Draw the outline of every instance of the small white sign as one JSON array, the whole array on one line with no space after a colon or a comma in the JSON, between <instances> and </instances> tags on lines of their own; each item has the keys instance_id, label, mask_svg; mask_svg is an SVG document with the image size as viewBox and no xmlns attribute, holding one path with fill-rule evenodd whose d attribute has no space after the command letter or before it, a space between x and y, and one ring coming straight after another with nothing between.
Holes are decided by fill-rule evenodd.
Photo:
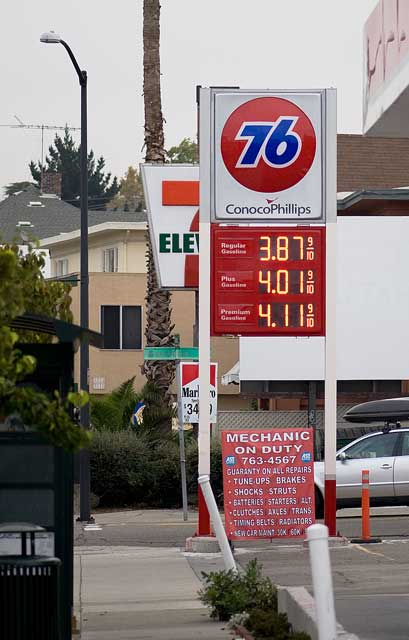
<instances>
[{"instance_id":1,"label":"small white sign","mask_svg":"<svg viewBox=\"0 0 409 640\"><path fill-rule=\"evenodd\" d=\"M199 423L199 364L196 362L180 362L178 366L178 406L179 420L180 424ZM211 363L210 368L210 423L217 423L217 363Z\"/></svg>"}]
</instances>

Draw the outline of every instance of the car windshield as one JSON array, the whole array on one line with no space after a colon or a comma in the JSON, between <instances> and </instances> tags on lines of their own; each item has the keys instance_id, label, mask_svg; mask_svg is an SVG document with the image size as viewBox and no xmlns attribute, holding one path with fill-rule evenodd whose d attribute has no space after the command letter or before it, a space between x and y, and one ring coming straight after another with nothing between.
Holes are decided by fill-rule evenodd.
<instances>
[{"instance_id":1,"label":"car windshield","mask_svg":"<svg viewBox=\"0 0 409 640\"><path fill-rule=\"evenodd\" d=\"M395 432L393 433L388 433L372 436L352 445L347 449L344 452L347 459L376 458L393 456L399 434Z\"/></svg>"}]
</instances>

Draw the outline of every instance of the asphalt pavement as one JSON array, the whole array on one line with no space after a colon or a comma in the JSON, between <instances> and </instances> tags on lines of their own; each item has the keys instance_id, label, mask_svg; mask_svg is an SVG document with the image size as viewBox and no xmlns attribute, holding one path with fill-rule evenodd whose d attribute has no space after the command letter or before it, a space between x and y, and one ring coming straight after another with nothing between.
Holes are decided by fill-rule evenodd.
<instances>
[{"instance_id":1,"label":"asphalt pavement","mask_svg":"<svg viewBox=\"0 0 409 640\"><path fill-rule=\"evenodd\" d=\"M184 522L182 512L174 510L136 510L116 512L96 512L96 526L88 528L76 523L75 531L77 576L83 575L82 599L84 640L155 638L229 638L229 632L211 622L196 596L200 583L201 572L223 567L220 554L183 554L185 539L195 533L197 514L190 511L188 522ZM373 545L339 544L330 547L337 618L348 631L355 633L363 640L407 640L409 634L409 508L391 509L383 508L372 511L371 534L382 538L382 543ZM311 580L308 551L304 544L296 540L247 542L235 545L236 560L243 566L253 557L257 557L263 566L263 572L277 584L288 586L304 586L311 591ZM338 512L337 527L339 533L347 538L359 537L361 524L358 510ZM155 608L156 613L153 633L147 632ZM175 588L176 596L170 595Z\"/></svg>"}]
</instances>

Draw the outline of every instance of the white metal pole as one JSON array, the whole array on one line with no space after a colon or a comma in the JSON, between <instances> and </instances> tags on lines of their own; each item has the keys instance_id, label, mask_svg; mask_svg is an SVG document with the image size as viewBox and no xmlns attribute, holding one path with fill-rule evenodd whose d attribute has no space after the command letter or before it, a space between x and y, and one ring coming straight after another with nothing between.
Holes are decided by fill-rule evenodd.
<instances>
[{"instance_id":1,"label":"white metal pole","mask_svg":"<svg viewBox=\"0 0 409 640\"><path fill-rule=\"evenodd\" d=\"M336 640L337 635L333 588L328 543L328 529L325 525L315 524L307 528L306 532L309 548L313 587L318 630L318 640Z\"/></svg>"},{"instance_id":2,"label":"white metal pole","mask_svg":"<svg viewBox=\"0 0 409 640\"><path fill-rule=\"evenodd\" d=\"M187 491L186 468L184 433L184 426L182 405L181 392L181 363L176 361L177 385L177 393L178 415L178 424L179 446L180 459L181 477L183 516L184 521L188 521L188 508Z\"/></svg>"},{"instance_id":3,"label":"white metal pole","mask_svg":"<svg viewBox=\"0 0 409 640\"><path fill-rule=\"evenodd\" d=\"M325 90L326 150L326 178L325 182L326 230L326 322L325 353L325 409L324 413L325 429L325 521L331 536L336 536L336 444L337 412L337 383L336 360L336 307L337 301L336 290L337 272L336 268L337 238L337 201L336 197L337 165L336 147L337 133L336 89Z\"/></svg>"},{"instance_id":4,"label":"white metal pole","mask_svg":"<svg viewBox=\"0 0 409 640\"><path fill-rule=\"evenodd\" d=\"M210 475L210 338L210 170L211 166L210 147L210 89L200 89L200 112L199 116L200 148L200 211L199 234L199 423L198 446L199 452L198 471L199 475Z\"/></svg>"},{"instance_id":5,"label":"white metal pole","mask_svg":"<svg viewBox=\"0 0 409 640\"><path fill-rule=\"evenodd\" d=\"M214 496L210 483L208 475L201 475L198 480L201 487L214 528L215 532L221 551L226 569L229 570L237 571L236 565L221 518Z\"/></svg>"}]
</instances>

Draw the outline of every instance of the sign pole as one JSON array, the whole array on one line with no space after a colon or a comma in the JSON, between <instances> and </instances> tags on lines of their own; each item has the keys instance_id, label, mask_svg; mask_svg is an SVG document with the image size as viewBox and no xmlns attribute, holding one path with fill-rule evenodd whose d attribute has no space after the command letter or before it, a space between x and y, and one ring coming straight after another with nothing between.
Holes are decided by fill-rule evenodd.
<instances>
[{"instance_id":1,"label":"sign pole","mask_svg":"<svg viewBox=\"0 0 409 640\"><path fill-rule=\"evenodd\" d=\"M185 447L183 413L181 409L181 401L180 392L181 386L180 382L181 370L180 372L181 365L179 361L177 364L177 379L178 401L178 428L179 442L180 460L181 476L182 494L183 516L184 521L188 521L188 509L187 492L186 469Z\"/></svg>"},{"instance_id":2,"label":"sign pole","mask_svg":"<svg viewBox=\"0 0 409 640\"><path fill-rule=\"evenodd\" d=\"M326 326L325 349L325 409L324 413L325 431L325 523L329 530L329 536L336 536L336 446L337 424L337 386L336 363L336 282L337 278L336 263L337 241L337 218L336 185L337 173L336 152L337 119L336 112L336 89L325 90L326 99L325 103L326 131L326 207L327 218L326 231Z\"/></svg>"},{"instance_id":3,"label":"sign pole","mask_svg":"<svg viewBox=\"0 0 409 640\"><path fill-rule=\"evenodd\" d=\"M210 476L210 407L209 403L210 389L210 283L211 279L210 266L210 128L210 89L200 89L200 104L199 119L200 143L199 147L200 155L200 207L199 240L200 246L199 259L199 392L198 476ZM210 520L206 504L199 494L199 510L198 535L210 535Z\"/></svg>"}]
</instances>

